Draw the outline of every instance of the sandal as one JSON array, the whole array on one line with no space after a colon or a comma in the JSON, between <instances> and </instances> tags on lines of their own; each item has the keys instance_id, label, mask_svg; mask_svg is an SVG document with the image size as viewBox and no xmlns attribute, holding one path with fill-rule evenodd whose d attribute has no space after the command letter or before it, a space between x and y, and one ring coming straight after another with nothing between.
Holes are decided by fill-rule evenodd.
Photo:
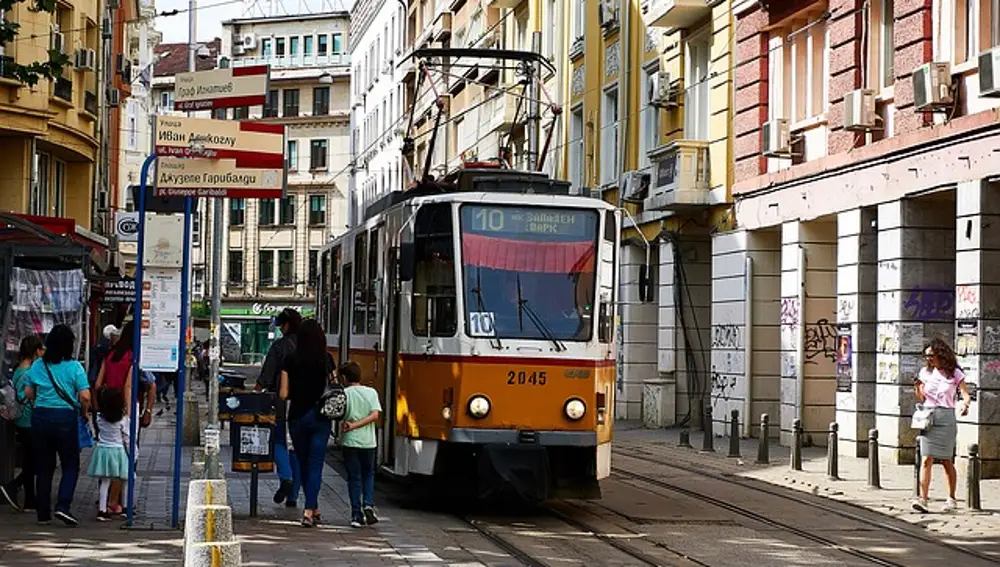
<instances>
[{"instance_id":1,"label":"sandal","mask_svg":"<svg viewBox=\"0 0 1000 567\"><path fill-rule=\"evenodd\" d=\"M305 528L311 528L315 527L315 521L311 516L307 516L303 515L301 522L301 526Z\"/></svg>"}]
</instances>

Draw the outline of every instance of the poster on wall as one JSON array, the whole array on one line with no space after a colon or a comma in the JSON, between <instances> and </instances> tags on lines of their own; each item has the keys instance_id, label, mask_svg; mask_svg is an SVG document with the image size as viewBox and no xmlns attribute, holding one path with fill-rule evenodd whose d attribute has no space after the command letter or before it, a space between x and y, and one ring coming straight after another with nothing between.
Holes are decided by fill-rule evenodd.
<instances>
[{"instance_id":1,"label":"poster on wall","mask_svg":"<svg viewBox=\"0 0 1000 567\"><path fill-rule=\"evenodd\" d=\"M226 361L238 363L241 362L242 346L241 341L242 327L241 323L226 322L222 324L222 331L220 339L222 357Z\"/></svg>"},{"instance_id":2,"label":"poster on wall","mask_svg":"<svg viewBox=\"0 0 1000 567\"><path fill-rule=\"evenodd\" d=\"M852 363L853 347L850 326L838 326L838 330L836 354L836 383L837 391L848 393L852 391L853 381Z\"/></svg>"}]
</instances>

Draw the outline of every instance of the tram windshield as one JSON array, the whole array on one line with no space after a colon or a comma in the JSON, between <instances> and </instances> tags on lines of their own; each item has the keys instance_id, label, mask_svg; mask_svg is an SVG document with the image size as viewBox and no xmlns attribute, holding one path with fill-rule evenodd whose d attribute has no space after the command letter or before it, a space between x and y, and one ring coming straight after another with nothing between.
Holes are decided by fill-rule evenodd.
<instances>
[{"instance_id":1,"label":"tram windshield","mask_svg":"<svg viewBox=\"0 0 1000 567\"><path fill-rule=\"evenodd\" d=\"M598 218L596 210L467 204L460 207L461 241L467 332L472 337L551 340L562 351L560 341L586 341L592 337L595 288L596 243Z\"/></svg>"}]
</instances>

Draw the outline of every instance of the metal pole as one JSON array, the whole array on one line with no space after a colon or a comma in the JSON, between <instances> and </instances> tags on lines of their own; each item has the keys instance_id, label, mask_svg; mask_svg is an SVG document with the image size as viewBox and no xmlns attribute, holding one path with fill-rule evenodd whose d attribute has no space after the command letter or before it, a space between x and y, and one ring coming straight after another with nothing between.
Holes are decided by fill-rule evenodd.
<instances>
[{"instance_id":1,"label":"metal pole","mask_svg":"<svg viewBox=\"0 0 1000 567\"><path fill-rule=\"evenodd\" d=\"M969 446L969 456L967 490L967 505L969 509L978 511L982 509L981 501L980 482L982 476L981 463L981 459L979 455L979 445L974 443Z\"/></svg>"},{"instance_id":2,"label":"metal pole","mask_svg":"<svg viewBox=\"0 0 1000 567\"><path fill-rule=\"evenodd\" d=\"M217 432L219 428L218 413L218 385L221 355L220 347L222 255L223 223L223 199L213 199L213 210L212 275L211 341L210 355L211 363L211 370L208 388L209 392L209 404L208 428ZM218 478L219 470L219 456L217 451L206 451L206 470L208 478Z\"/></svg>"},{"instance_id":3,"label":"metal pole","mask_svg":"<svg viewBox=\"0 0 1000 567\"><path fill-rule=\"evenodd\" d=\"M540 71L541 67L539 63L527 65L529 83L528 94L530 98L528 109L528 140L529 148L527 153L528 163L526 168L530 171L536 171L539 161L540 115L539 92ZM542 44L542 35L540 31L535 31L532 35L531 50L537 54L541 54Z\"/></svg>"},{"instance_id":4,"label":"metal pole","mask_svg":"<svg viewBox=\"0 0 1000 567\"><path fill-rule=\"evenodd\" d=\"M714 438L713 427L712 408L710 404L706 404L704 409L705 421L702 452L714 452Z\"/></svg>"},{"instance_id":5,"label":"metal pole","mask_svg":"<svg viewBox=\"0 0 1000 567\"><path fill-rule=\"evenodd\" d=\"M679 447L688 448L692 448L690 441L690 431L687 427L681 430L678 445Z\"/></svg>"},{"instance_id":6,"label":"metal pole","mask_svg":"<svg viewBox=\"0 0 1000 567\"><path fill-rule=\"evenodd\" d=\"M766 413L762 413L760 420L759 440L758 453L756 464L769 464L769 415Z\"/></svg>"},{"instance_id":7,"label":"metal pole","mask_svg":"<svg viewBox=\"0 0 1000 567\"><path fill-rule=\"evenodd\" d=\"M795 419L793 422L793 437L791 451L791 459L790 468L794 471L802 471L802 457L801 453L802 449L802 424L800 419Z\"/></svg>"},{"instance_id":8,"label":"metal pole","mask_svg":"<svg viewBox=\"0 0 1000 567\"><path fill-rule=\"evenodd\" d=\"M871 488L881 488L880 483L879 449L878 436L878 429L870 429L868 436L868 462L869 466L868 471L868 486Z\"/></svg>"},{"instance_id":9,"label":"metal pole","mask_svg":"<svg viewBox=\"0 0 1000 567\"><path fill-rule=\"evenodd\" d=\"M914 495L919 498L921 494L921 478L922 458L920 446L920 436L918 436L916 442L915 451L914 478Z\"/></svg>"},{"instance_id":10,"label":"metal pole","mask_svg":"<svg viewBox=\"0 0 1000 567\"><path fill-rule=\"evenodd\" d=\"M729 453L728 457L735 457L737 458L741 456L740 451L739 409L732 409L731 414L730 443Z\"/></svg>"},{"instance_id":11,"label":"metal pole","mask_svg":"<svg viewBox=\"0 0 1000 567\"><path fill-rule=\"evenodd\" d=\"M190 288L191 233L192 225L192 197L185 198L183 250L183 266L181 274L181 313L179 345L179 365L175 387L175 394L177 405L175 436L173 482L171 526L176 530L179 526L180 486L181 478L182 445L184 418L184 398L186 387L186 345Z\"/></svg>"},{"instance_id":12,"label":"metal pole","mask_svg":"<svg viewBox=\"0 0 1000 567\"><path fill-rule=\"evenodd\" d=\"M134 519L134 504L137 432L138 420L136 415L138 403L138 386L141 376L141 332L142 310L143 274L145 231L146 197L147 179L150 167L155 161L157 157L155 153L146 157L141 168L138 207L139 218L138 225L137 259L135 273L135 293L133 321L133 370L130 406L131 410L130 428L127 509L126 526L131 527Z\"/></svg>"},{"instance_id":13,"label":"metal pole","mask_svg":"<svg viewBox=\"0 0 1000 567\"><path fill-rule=\"evenodd\" d=\"M831 422L829 426L827 468L828 478L831 480L839 480L839 461L838 444L839 440L838 435L839 425L835 422Z\"/></svg>"}]
</instances>

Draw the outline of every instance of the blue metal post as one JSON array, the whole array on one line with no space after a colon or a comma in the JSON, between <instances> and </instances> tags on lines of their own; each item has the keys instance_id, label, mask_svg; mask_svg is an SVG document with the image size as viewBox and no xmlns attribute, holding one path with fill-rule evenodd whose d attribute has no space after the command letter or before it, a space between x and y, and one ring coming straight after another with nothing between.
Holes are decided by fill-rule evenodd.
<instances>
[{"instance_id":1,"label":"blue metal post","mask_svg":"<svg viewBox=\"0 0 1000 567\"><path fill-rule=\"evenodd\" d=\"M135 299L133 319L134 330L133 341L133 371L130 406L130 426L127 513L126 525L131 528L134 517L134 505L136 453L138 422L141 417L137 415L139 385L141 378L141 334L142 312L144 247L145 234L146 192L149 169L157 157L155 153L148 156L143 163L141 170L138 209L139 215L138 228L137 259L135 273Z\"/></svg>"},{"instance_id":2,"label":"blue metal post","mask_svg":"<svg viewBox=\"0 0 1000 567\"><path fill-rule=\"evenodd\" d=\"M184 400L186 385L186 367L188 312L187 308L190 285L189 271L191 249L190 245L192 225L192 209L193 199L189 196L185 201L183 263L181 285L181 316L180 323L181 335L179 341L179 366L175 391L177 406L174 457L173 486L171 525L176 530L179 526L180 491L184 409L185 405Z\"/></svg>"}]
</instances>

